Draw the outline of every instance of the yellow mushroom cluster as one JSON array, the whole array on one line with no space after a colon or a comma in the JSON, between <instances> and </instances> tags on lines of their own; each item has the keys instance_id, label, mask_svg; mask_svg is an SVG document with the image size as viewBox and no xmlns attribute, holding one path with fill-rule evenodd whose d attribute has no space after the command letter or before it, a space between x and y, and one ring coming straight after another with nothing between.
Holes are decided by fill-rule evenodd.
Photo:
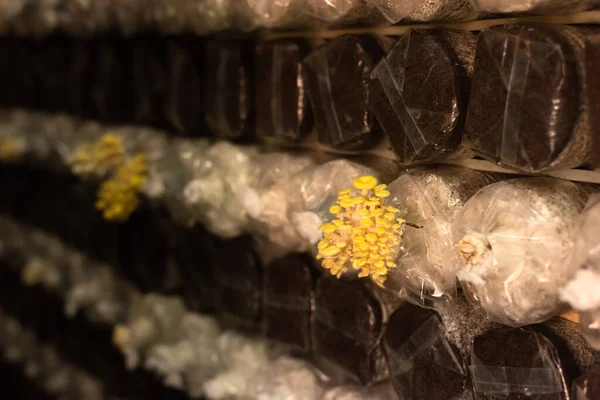
<instances>
[{"instance_id":1,"label":"yellow mushroom cluster","mask_svg":"<svg viewBox=\"0 0 600 400\"><path fill-rule=\"evenodd\" d=\"M125 159L125 149L121 137L111 133L107 133L93 143L85 143L78 147L70 158L69 163L74 173L80 176L86 176L94 174L100 176L104 176L118 166L124 163Z\"/></svg>"},{"instance_id":2,"label":"yellow mushroom cluster","mask_svg":"<svg viewBox=\"0 0 600 400\"><path fill-rule=\"evenodd\" d=\"M97 194L96 208L102 212L105 219L111 221L125 221L136 209L140 203L139 192L145 182L148 170L148 163L145 155L141 153L128 158L123 140L120 136L112 133L106 133L95 142L83 144L76 149L69 160L72 169L75 174L81 176L89 176L108 177L100 185Z\"/></svg>"},{"instance_id":3,"label":"yellow mushroom cluster","mask_svg":"<svg viewBox=\"0 0 600 400\"><path fill-rule=\"evenodd\" d=\"M102 211L105 219L112 221L125 221L135 210L139 205L140 201L138 193L145 181L148 168L146 157L142 154L138 154L132 159L119 166L112 177L102 182L98 190L96 208Z\"/></svg>"},{"instance_id":4,"label":"yellow mushroom cluster","mask_svg":"<svg viewBox=\"0 0 600 400\"><path fill-rule=\"evenodd\" d=\"M396 267L395 260L398 254L405 221L397 216L400 210L383 204L386 198L391 195L385 184L379 184L376 178L372 176L363 176L356 179L353 183L354 189L346 189L339 192L336 204L332 206L329 211L336 217L330 222L322 225L318 228L323 231L323 238L318 244L318 250L317 259L322 259L322 265L338 278L351 267L356 270L360 270L359 277L370 277L376 282L381 283L385 281L389 270Z\"/></svg>"}]
</instances>

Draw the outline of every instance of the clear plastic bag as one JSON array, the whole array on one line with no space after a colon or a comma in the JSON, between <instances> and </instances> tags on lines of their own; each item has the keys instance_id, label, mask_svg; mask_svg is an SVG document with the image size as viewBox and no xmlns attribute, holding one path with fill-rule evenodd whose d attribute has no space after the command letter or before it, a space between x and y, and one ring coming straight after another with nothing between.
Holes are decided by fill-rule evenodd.
<instances>
[{"instance_id":1,"label":"clear plastic bag","mask_svg":"<svg viewBox=\"0 0 600 400\"><path fill-rule=\"evenodd\" d=\"M394 151L400 162L407 165L433 161L450 156L461 148L462 134L467 111L467 105L475 53L476 36L472 33L449 30L408 30L398 41L390 51L374 69L370 86L370 107L389 140ZM422 70L428 70L429 74L423 74Z\"/></svg>"},{"instance_id":2,"label":"clear plastic bag","mask_svg":"<svg viewBox=\"0 0 600 400\"><path fill-rule=\"evenodd\" d=\"M220 329L218 323L214 318L188 313L183 318L180 326L172 329L180 329L180 340L170 344L159 344L151 348L144 364L146 368L159 374L167 386L186 391L194 398L203 396L202 383L211 378L218 372L220 366L216 351Z\"/></svg>"},{"instance_id":3,"label":"clear plastic bag","mask_svg":"<svg viewBox=\"0 0 600 400\"><path fill-rule=\"evenodd\" d=\"M175 139L170 142L165 154L161 168L165 173L165 194L164 198L166 206L169 211L172 218L183 226L190 226L194 225L199 214L187 201L184 190L189 183L196 177L201 177L211 165L208 158L207 153L210 147L210 143L204 139L191 140L189 139Z\"/></svg>"},{"instance_id":4,"label":"clear plastic bag","mask_svg":"<svg viewBox=\"0 0 600 400\"><path fill-rule=\"evenodd\" d=\"M386 382L384 383L367 387L359 387L350 385L336 386L328 389L321 400L402 400L396 393L393 387L390 383Z\"/></svg>"},{"instance_id":5,"label":"clear plastic bag","mask_svg":"<svg viewBox=\"0 0 600 400\"><path fill-rule=\"evenodd\" d=\"M588 203L585 210L578 219L573 234L574 245L569 263L576 273L573 278L561 291L561 299L567 302L576 310L580 312L580 323L584 335L592 347L600 350L600 328L597 324L600 320L600 292L598 288L600 284L600 258L597 252L598 244L597 228L600 221L600 196L593 196Z\"/></svg>"},{"instance_id":6,"label":"clear plastic bag","mask_svg":"<svg viewBox=\"0 0 600 400\"><path fill-rule=\"evenodd\" d=\"M392 382L401 399L425 400L430 399L469 399L472 388L469 383L469 375L464 360L456 347L448 341L442 321L436 313L410 304L404 304L393 314L386 326L386 330L383 341Z\"/></svg>"},{"instance_id":7,"label":"clear plastic bag","mask_svg":"<svg viewBox=\"0 0 600 400\"><path fill-rule=\"evenodd\" d=\"M121 124L131 121L133 117L133 90L129 73L131 67L127 64L130 60L127 56L130 50L128 42L113 40L99 40L93 43L95 64L93 79L94 81L91 94L94 106L94 118L104 123Z\"/></svg>"},{"instance_id":8,"label":"clear plastic bag","mask_svg":"<svg viewBox=\"0 0 600 400\"><path fill-rule=\"evenodd\" d=\"M262 367L251 382L246 398L254 400L313 400L322 398L323 388L321 383L313 367L309 363L287 356L283 356Z\"/></svg>"},{"instance_id":9,"label":"clear plastic bag","mask_svg":"<svg viewBox=\"0 0 600 400\"><path fill-rule=\"evenodd\" d=\"M326 162L321 165L308 166L277 185L273 185L258 193L260 200L258 211L253 217L258 229L270 241L290 251L297 251L316 250L316 244L322 237L322 232L318 230L319 226L332 218L329 209L337 197L339 191L351 187L354 180L362 175L378 175L374 169L343 159Z\"/></svg>"},{"instance_id":10,"label":"clear plastic bag","mask_svg":"<svg viewBox=\"0 0 600 400\"><path fill-rule=\"evenodd\" d=\"M130 74L132 82L133 98L134 105L133 114L133 123L149 126L162 126L165 124L163 112L167 82L166 76L167 66L166 41L142 37L138 38L132 39L132 49L129 64L131 69Z\"/></svg>"},{"instance_id":11,"label":"clear plastic bag","mask_svg":"<svg viewBox=\"0 0 600 400\"><path fill-rule=\"evenodd\" d=\"M241 236L237 238L220 241L215 252L212 266L215 279L215 304L217 313L221 318L221 322L228 327L254 332L259 331L262 316L263 300L263 267L256 250L254 240L249 236Z\"/></svg>"},{"instance_id":12,"label":"clear plastic bag","mask_svg":"<svg viewBox=\"0 0 600 400\"><path fill-rule=\"evenodd\" d=\"M177 33L194 33L202 35L207 35L231 28L233 23L233 11L235 2L231 0L204 0L200 1L194 0L152 0L146 11L147 15L146 19L152 27L157 29L162 32L174 34Z\"/></svg>"},{"instance_id":13,"label":"clear plastic bag","mask_svg":"<svg viewBox=\"0 0 600 400\"><path fill-rule=\"evenodd\" d=\"M240 194L245 188L253 186L258 174L253 160L257 153L256 148L238 146L225 142L216 142L206 153L204 157L200 155L197 159L202 161L195 164L193 171L193 179L187 183L183 190L183 198L185 206L191 211L194 220L203 222L207 229L217 236L224 238L230 238L238 236L246 229L248 222L248 216L246 210L240 204Z\"/></svg>"},{"instance_id":14,"label":"clear plastic bag","mask_svg":"<svg viewBox=\"0 0 600 400\"><path fill-rule=\"evenodd\" d=\"M320 279L317 284L314 320L312 331L313 348L317 355L333 363L343 370L350 378L364 385L383 381L388 378L388 370L380 340L383 330L382 311L381 306L378 302L360 282L339 280L334 277L326 277Z\"/></svg>"},{"instance_id":15,"label":"clear plastic bag","mask_svg":"<svg viewBox=\"0 0 600 400\"><path fill-rule=\"evenodd\" d=\"M245 31L249 31L258 28L289 28L300 25L302 20L298 13L304 0L272 0L268 1L254 0L243 0L235 2L235 24L237 28Z\"/></svg>"},{"instance_id":16,"label":"clear plastic bag","mask_svg":"<svg viewBox=\"0 0 600 400\"><path fill-rule=\"evenodd\" d=\"M464 137L466 145L480 155L503 166L530 173L548 170L575 168L589 160L591 136L588 118L588 106L584 89L584 73L583 58L584 44L582 32L575 27L552 25L509 25L484 29L479 34L469 105Z\"/></svg>"},{"instance_id":17,"label":"clear plastic bag","mask_svg":"<svg viewBox=\"0 0 600 400\"><path fill-rule=\"evenodd\" d=\"M559 355L559 350L549 338L530 327L517 329L509 328L502 328L491 330L475 339L473 349L471 353L470 370L476 400L509 399L534 398L548 400L566 400L570 398L568 385L571 381L573 371L568 361Z\"/></svg>"},{"instance_id":18,"label":"clear plastic bag","mask_svg":"<svg viewBox=\"0 0 600 400\"><path fill-rule=\"evenodd\" d=\"M256 381L255 377L258 371L268 365L275 358L281 354L279 349L271 348L266 342L246 337L231 331L227 331L219 336L216 348L220 366L219 373L213 378L207 381L203 385L205 396L210 399L227 399L244 398Z\"/></svg>"},{"instance_id":19,"label":"clear plastic bag","mask_svg":"<svg viewBox=\"0 0 600 400\"><path fill-rule=\"evenodd\" d=\"M313 262L311 256L300 254L290 254L272 262L265 267L264 290L263 333L268 339L277 341L293 347L299 351L308 353L311 349L310 336L311 319L314 301L314 289L316 278L316 271L313 266Z\"/></svg>"},{"instance_id":20,"label":"clear plastic bag","mask_svg":"<svg viewBox=\"0 0 600 400\"><path fill-rule=\"evenodd\" d=\"M600 4L595 0L502 0L470 0L473 4L474 9L482 13L503 14L532 15L561 15L585 11L596 7Z\"/></svg>"},{"instance_id":21,"label":"clear plastic bag","mask_svg":"<svg viewBox=\"0 0 600 400\"><path fill-rule=\"evenodd\" d=\"M181 331L172 328L179 326L185 314L185 306L179 297L166 297L152 294L135 297L130 306L127 323L116 325L113 332L113 341L125 356L127 366L130 370L136 367L143 361L147 351L152 347L161 343L173 343L179 336Z\"/></svg>"},{"instance_id":22,"label":"clear plastic bag","mask_svg":"<svg viewBox=\"0 0 600 400\"><path fill-rule=\"evenodd\" d=\"M376 8L361 0L304 0L303 6L301 11L309 17L313 18L317 21L311 21L311 25L315 25L319 26L326 25L331 28L352 25L376 25L382 23L384 19L380 12Z\"/></svg>"},{"instance_id":23,"label":"clear plastic bag","mask_svg":"<svg viewBox=\"0 0 600 400\"><path fill-rule=\"evenodd\" d=\"M600 398L600 369L596 369L576 379L573 384L572 391L572 400L592 400Z\"/></svg>"},{"instance_id":24,"label":"clear plastic bag","mask_svg":"<svg viewBox=\"0 0 600 400\"><path fill-rule=\"evenodd\" d=\"M205 120L213 136L224 139L240 138L251 135L255 118L253 111L253 104L254 99L253 88L254 73L253 56L245 49L250 48L249 44L238 41L213 40L206 45L204 87L205 105Z\"/></svg>"},{"instance_id":25,"label":"clear plastic bag","mask_svg":"<svg viewBox=\"0 0 600 400\"><path fill-rule=\"evenodd\" d=\"M452 301L456 296L456 273L461 267L455 248L452 235L452 224L468 200L479 190L487 185L495 182L500 177L487 173L449 166L441 166L415 169L400 177L387 187L391 195L388 199L388 204L400 210L400 217L417 226L405 228L402 238L402 246L396 262L397 268L388 271L388 278L383 284L387 289L403 293L411 301L423 306L430 306L435 303Z\"/></svg>"},{"instance_id":26,"label":"clear plastic bag","mask_svg":"<svg viewBox=\"0 0 600 400\"><path fill-rule=\"evenodd\" d=\"M164 97L164 114L172 129L181 135L192 137L209 136L203 117L205 110L204 78L203 73L204 61L202 57L203 53L203 44L200 40L184 39L182 40L167 40L166 47L166 66L167 74L164 92L160 94Z\"/></svg>"},{"instance_id":27,"label":"clear plastic bag","mask_svg":"<svg viewBox=\"0 0 600 400\"><path fill-rule=\"evenodd\" d=\"M508 180L490 185L481 190L469 200L454 223L453 232L462 268L456 273L463 289L471 301L486 312L492 320L508 325L519 326L541 322L564 311L566 306L560 302L558 291L574 276L575 267L568 263L572 245L571 230L578 215L582 210L592 189L590 186L556 179L535 177Z\"/></svg>"},{"instance_id":28,"label":"clear plastic bag","mask_svg":"<svg viewBox=\"0 0 600 400\"><path fill-rule=\"evenodd\" d=\"M594 72L600 70L600 32L595 30L586 34L585 51L585 58L586 74L585 87L588 104L592 105L596 104L600 104L600 76ZM596 134L598 125L600 127L600 113L594 112L589 113L590 124L592 131L590 166L596 170L600 169L600 137Z\"/></svg>"},{"instance_id":29,"label":"clear plastic bag","mask_svg":"<svg viewBox=\"0 0 600 400\"><path fill-rule=\"evenodd\" d=\"M395 24L401 21L421 22L471 20L476 18L477 15L473 9L469 0L438 0L426 2L415 0L402 1L392 0L367 0L367 2L377 7L390 23Z\"/></svg>"},{"instance_id":30,"label":"clear plastic bag","mask_svg":"<svg viewBox=\"0 0 600 400\"><path fill-rule=\"evenodd\" d=\"M0 127L0 161L7 163L20 163L26 159L42 163L48 168L57 169L62 167L53 163L60 161L55 159L62 146L69 145L75 141L74 132L77 122L60 116L52 117L39 113L24 112L19 110L10 110L2 113Z\"/></svg>"},{"instance_id":31,"label":"clear plastic bag","mask_svg":"<svg viewBox=\"0 0 600 400\"><path fill-rule=\"evenodd\" d=\"M293 143L304 138L312 128L312 112L309 106L305 77L302 72L302 61L308 51L308 45L300 42L288 40L260 42L255 49L255 59L256 81L262 83L255 88L255 103L260 106L256 106L256 136L262 140L285 144Z\"/></svg>"},{"instance_id":32,"label":"clear plastic bag","mask_svg":"<svg viewBox=\"0 0 600 400\"><path fill-rule=\"evenodd\" d=\"M381 137L380 130L369 109L369 79L376 62L383 55L380 47L369 38L365 38L349 35L344 35L329 42L312 52L304 61L303 65L305 77L315 123L314 128L320 143L331 148L349 150L367 149L377 143Z\"/></svg>"}]
</instances>

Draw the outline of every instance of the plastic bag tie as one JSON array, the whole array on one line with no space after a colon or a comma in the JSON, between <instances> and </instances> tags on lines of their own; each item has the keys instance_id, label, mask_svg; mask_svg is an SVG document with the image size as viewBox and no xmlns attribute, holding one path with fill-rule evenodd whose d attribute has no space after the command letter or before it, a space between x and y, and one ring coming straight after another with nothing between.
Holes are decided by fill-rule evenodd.
<instances>
[{"instance_id":1,"label":"plastic bag tie","mask_svg":"<svg viewBox=\"0 0 600 400\"><path fill-rule=\"evenodd\" d=\"M500 395L508 395L512 393L517 393L529 396L559 393L564 391L562 380L557 369L549 368L527 368L499 367L479 365L471 365L470 368L474 390L477 393L482 393Z\"/></svg>"},{"instance_id":2,"label":"plastic bag tie","mask_svg":"<svg viewBox=\"0 0 600 400\"><path fill-rule=\"evenodd\" d=\"M387 59L383 58L381 62L374 68L374 74L380 82L388 99L416 154L420 154L427 145L427 142L424 136L413 117L410 113L402 95L401 85L397 81L393 75L391 68Z\"/></svg>"}]
</instances>

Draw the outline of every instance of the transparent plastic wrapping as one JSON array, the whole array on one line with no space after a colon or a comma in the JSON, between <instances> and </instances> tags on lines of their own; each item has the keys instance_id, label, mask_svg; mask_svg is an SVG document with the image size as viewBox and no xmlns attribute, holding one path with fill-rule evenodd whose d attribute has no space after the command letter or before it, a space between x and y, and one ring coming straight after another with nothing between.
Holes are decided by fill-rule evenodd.
<instances>
[{"instance_id":1,"label":"transparent plastic wrapping","mask_svg":"<svg viewBox=\"0 0 600 400\"><path fill-rule=\"evenodd\" d=\"M509 25L486 28L479 33L471 93L465 131L465 144L481 156L506 167L528 172L574 168L587 162L589 158L591 136L588 118L588 107L584 89L584 71L583 60L584 44L582 32L575 27L554 25Z\"/></svg>"},{"instance_id":2,"label":"transparent plastic wrapping","mask_svg":"<svg viewBox=\"0 0 600 400\"><path fill-rule=\"evenodd\" d=\"M308 353L311 349L310 337L311 317L314 310L314 289L316 278L316 271L311 257L303 254L290 254L272 262L265 268L264 295L264 309L263 332L268 339L275 340L293 347L297 350Z\"/></svg>"},{"instance_id":3,"label":"transparent plastic wrapping","mask_svg":"<svg viewBox=\"0 0 600 400\"><path fill-rule=\"evenodd\" d=\"M167 61L166 65L167 75L164 89L166 93L161 93L164 97L164 114L171 128L181 135L196 137L201 136L209 136L203 117L205 110L206 93L204 93L204 74L203 45L201 41L190 39L177 40L168 40L166 44L166 53Z\"/></svg>"},{"instance_id":4,"label":"transparent plastic wrapping","mask_svg":"<svg viewBox=\"0 0 600 400\"><path fill-rule=\"evenodd\" d=\"M147 165L147 169L143 186L141 188L142 193L149 199L161 199L165 192L165 172L162 166L169 144L168 138L164 133L148 128L142 128L136 127L135 129L113 130L118 135L122 135L126 151L130 158L134 158L136 155L143 154Z\"/></svg>"},{"instance_id":5,"label":"transparent plastic wrapping","mask_svg":"<svg viewBox=\"0 0 600 400\"><path fill-rule=\"evenodd\" d=\"M592 400L600 398L600 368L587 373L576 379L573 384L572 391L572 400Z\"/></svg>"},{"instance_id":6,"label":"transparent plastic wrapping","mask_svg":"<svg viewBox=\"0 0 600 400\"><path fill-rule=\"evenodd\" d=\"M561 15L585 11L598 7L599 3L595 0L470 0L475 10L483 13L519 15Z\"/></svg>"},{"instance_id":7,"label":"transparent plastic wrapping","mask_svg":"<svg viewBox=\"0 0 600 400\"><path fill-rule=\"evenodd\" d=\"M253 0L243 0L235 2L235 13L234 15L236 27L244 31L248 31L259 28L288 28L301 26L303 18L299 14L304 4L305 0L273 0L269 1Z\"/></svg>"},{"instance_id":8,"label":"transparent plastic wrapping","mask_svg":"<svg viewBox=\"0 0 600 400\"><path fill-rule=\"evenodd\" d=\"M240 235L246 229L248 222L248 213L241 203L241 194L246 188L254 186L258 173L254 160L258 151L252 147L235 146L227 142L217 142L210 147L203 156L201 148L194 149L185 145L179 149L183 157L191 157L185 161L193 175L193 179L186 184L183 190L183 202L194 220L201 221L210 232L222 238L232 238Z\"/></svg>"},{"instance_id":9,"label":"transparent plastic wrapping","mask_svg":"<svg viewBox=\"0 0 600 400\"><path fill-rule=\"evenodd\" d=\"M396 393L392 385L388 382L366 387L359 387L351 385L336 386L328 389L321 400L402 400Z\"/></svg>"},{"instance_id":10,"label":"transparent plastic wrapping","mask_svg":"<svg viewBox=\"0 0 600 400\"><path fill-rule=\"evenodd\" d=\"M474 312L472 305L463 293L459 291L456 300L449 307L445 304L436 304L435 310L441 319L444 327L444 333L449 343L457 349L463 357L468 357L472 349L474 338L492 329L500 327L503 325L489 320L486 315L482 313Z\"/></svg>"},{"instance_id":11,"label":"transparent plastic wrapping","mask_svg":"<svg viewBox=\"0 0 600 400\"><path fill-rule=\"evenodd\" d=\"M308 400L321 399L323 394L323 387L316 372L310 363L287 356L282 356L262 367L251 382L248 391L247 395L250 399L289 400Z\"/></svg>"},{"instance_id":12,"label":"transparent plastic wrapping","mask_svg":"<svg viewBox=\"0 0 600 400\"><path fill-rule=\"evenodd\" d=\"M404 304L398 308L387 323L385 335L383 341L392 382L401 399L427 400L432 399L465 400L471 398L472 389L468 377L468 373L463 359L457 348L447 340L442 322L436 313L410 304Z\"/></svg>"},{"instance_id":13,"label":"transparent plastic wrapping","mask_svg":"<svg viewBox=\"0 0 600 400\"><path fill-rule=\"evenodd\" d=\"M581 331L579 324L568 314L553 318L541 324L536 325L536 328L551 339L555 344L563 360L569 367L575 369L571 374L570 378L577 377L581 372L587 372L595 368L600 367L600 353L589 345Z\"/></svg>"},{"instance_id":14,"label":"transparent plastic wrapping","mask_svg":"<svg viewBox=\"0 0 600 400\"><path fill-rule=\"evenodd\" d=\"M588 104L592 107L596 104L600 104L600 76L596 73L600 68L600 32L596 30L587 33L585 47L585 86ZM590 111L589 115L590 123L590 127L592 135L590 164L596 170L600 169L600 137L599 133L600 121L600 113Z\"/></svg>"},{"instance_id":15,"label":"transparent plastic wrapping","mask_svg":"<svg viewBox=\"0 0 600 400\"><path fill-rule=\"evenodd\" d=\"M250 388L256 383L256 373L266 366L282 353L279 349L270 347L266 342L246 337L231 331L227 331L219 336L216 348L220 364L219 373L213 378L205 382L203 386L205 395L208 399L223 400L229 399L242 398L249 393Z\"/></svg>"},{"instance_id":16,"label":"transparent plastic wrapping","mask_svg":"<svg viewBox=\"0 0 600 400\"><path fill-rule=\"evenodd\" d=\"M501 328L489 331L475 339L470 362L470 371L476 400L533 398L547 400L569 400L569 386L573 378L570 367L560 355L557 348L549 338L530 327L517 329L509 328Z\"/></svg>"},{"instance_id":17,"label":"transparent plastic wrapping","mask_svg":"<svg viewBox=\"0 0 600 400\"><path fill-rule=\"evenodd\" d=\"M400 217L418 227L407 227L403 233L401 250L396 260L397 268L389 270L388 277L383 284L387 289L402 293L411 301L423 306L430 306L438 302L451 302L456 296L456 273L461 267L452 236L452 224L468 200L479 190L488 185L497 181L500 176L487 173L450 166L418 168L410 171L391 183L388 188L391 195L388 199L388 204L400 210Z\"/></svg>"},{"instance_id":18,"label":"transparent plastic wrapping","mask_svg":"<svg viewBox=\"0 0 600 400\"><path fill-rule=\"evenodd\" d=\"M133 288L128 284L119 280L115 277L111 267L102 265L86 265L85 269L88 271L85 277L79 282L72 282L68 292L65 295L65 313L69 316L75 316L79 310L84 310L92 321L97 321L111 325L126 322L126 318L128 309L132 300L137 294ZM92 264L91 260L82 260L87 264Z\"/></svg>"},{"instance_id":19,"label":"transparent plastic wrapping","mask_svg":"<svg viewBox=\"0 0 600 400\"><path fill-rule=\"evenodd\" d=\"M35 58L35 47L29 42L20 40L14 37L12 38L4 37L1 42L2 44L2 56L6 59L11 59L11 63L6 63L2 67L2 73L3 89L7 91L3 96L3 102L5 106L13 106L17 104L22 107L33 108L37 106L37 101L39 98L36 86L36 79L31 78L36 76L37 68L31 60Z\"/></svg>"},{"instance_id":20,"label":"transparent plastic wrapping","mask_svg":"<svg viewBox=\"0 0 600 400\"><path fill-rule=\"evenodd\" d=\"M52 126L47 117L37 114L31 114L20 111L5 111L0 117L0 162L7 163L19 163L28 160L47 162L52 153L52 149L49 136L52 134Z\"/></svg>"},{"instance_id":21,"label":"transparent plastic wrapping","mask_svg":"<svg viewBox=\"0 0 600 400\"><path fill-rule=\"evenodd\" d=\"M323 357L341 368L350 378L365 385L385 380L389 376L386 362L380 340L383 330L383 326L381 305L377 301L361 283L357 281L348 282L331 277L324 277L317 282L314 320L312 331L312 338L314 350L318 356Z\"/></svg>"},{"instance_id":22,"label":"transparent plastic wrapping","mask_svg":"<svg viewBox=\"0 0 600 400\"><path fill-rule=\"evenodd\" d=\"M579 216L572 235L574 244L569 262L570 267L576 272L572 279L561 291L561 299L569 304L580 313L580 322L582 331L589 343L595 348L600 350L600 292L598 288L600 284L600 258L598 252L598 242L597 228L600 221L600 196L595 195L589 201L583 213Z\"/></svg>"},{"instance_id":23,"label":"transparent plastic wrapping","mask_svg":"<svg viewBox=\"0 0 600 400\"><path fill-rule=\"evenodd\" d=\"M114 4L100 0L82 1L72 0L74 1L66 1L59 6L53 1L41 1L35 3L48 3L56 6L56 21L60 23L61 29L74 36L90 37L99 32L106 32L115 28L114 11Z\"/></svg>"},{"instance_id":24,"label":"transparent plastic wrapping","mask_svg":"<svg viewBox=\"0 0 600 400\"><path fill-rule=\"evenodd\" d=\"M35 58L31 61L37 67L36 72L32 79L37 80L39 97L38 103L41 109L51 112L59 112L65 110L68 104L68 85L70 84L68 72L70 61L70 48L68 40L63 37L55 37L51 36L35 43Z\"/></svg>"},{"instance_id":25,"label":"transparent plastic wrapping","mask_svg":"<svg viewBox=\"0 0 600 400\"><path fill-rule=\"evenodd\" d=\"M377 7L389 22L393 24L403 21L420 22L444 21L474 20L477 16L469 0L437 0L425 2L417 0L400 1L394 0L367 0L367 2Z\"/></svg>"},{"instance_id":26,"label":"transparent plastic wrapping","mask_svg":"<svg viewBox=\"0 0 600 400\"><path fill-rule=\"evenodd\" d=\"M116 325L113 332L113 341L125 356L127 367L132 369L138 366L144 359L143 357L150 348L161 343L173 343L179 336L181 331L172 328L179 326L185 314L185 306L179 297L166 297L154 294L150 294L134 298L129 310L127 323Z\"/></svg>"},{"instance_id":27,"label":"transparent plastic wrapping","mask_svg":"<svg viewBox=\"0 0 600 400\"><path fill-rule=\"evenodd\" d=\"M301 170L296 174L292 175L285 181L277 185L273 185L260 192L260 210L253 216L254 222L264 237L276 244L291 251L305 251L311 249L316 251L315 245L322 237L322 232L317 229L323 223L332 218L328 208L334 203L339 191L351 187L354 180L363 175L379 175L371 168L343 159L339 159L319 165L310 166Z\"/></svg>"},{"instance_id":28,"label":"transparent plastic wrapping","mask_svg":"<svg viewBox=\"0 0 600 400\"><path fill-rule=\"evenodd\" d=\"M576 218L582 210L592 190L590 186L556 179L535 177L508 180L490 185L481 190L469 200L454 223L453 232L461 264L457 276L465 292L471 301L486 312L491 319L506 325L517 326L541 322L564 311L566 306L559 300L559 289L565 285L576 272L576 268L568 263L571 250L573 246L571 232Z\"/></svg>"},{"instance_id":29,"label":"transparent plastic wrapping","mask_svg":"<svg viewBox=\"0 0 600 400\"><path fill-rule=\"evenodd\" d=\"M167 72L167 59L166 42L156 37L142 37L132 39L132 49L129 63L132 89L132 93L134 107L133 112L133 123L159 127L165 126L164 108L165 96L168 82L166 78Z\"/></svg>"},{"instance_id":30,"label":"transparent plastic wrapping","mask_svg":"<svg viewBox=\"0 0 600 400\"><path fill-rule=\"evenodd\" d=\"M55 348L43 343L29 330L23 327L18 320L0 313L0 353L6 362L20 365L29 385L34 384L45 391L47 395L58 398L69 399L85 398L91 400L100 400L106 397L103 383L98 379L90 375L62 359Z\"/></svg>"},{"instance_id":31,"label":"transparent plastic wrapping","mask_svg":"<svg viewBox=\"0 0 600 400\"><path fill-rule=\"evenodd\" d=\"M180 338L177 342L169 344L159 344L151 348L144 364L146 368L160 375L167 386L186 391L193 399L203 396L203 389L202 384L216 375L220 367L220 360L216 352L220 331L217 321L214 318L188 313L183 317L180 326L171 328L180 330Z\"/></svg>"},{"instance_id":32,"label":"transparent plastic wrapping","mask_svg":"<svg viewBox=\"0 0 600 400\"><path fill-rule=\"evenodd\" d=\"M193 226L199 217L199 212L188 203L184 190L191 181L197 177L201 178L212 165L207 155L210 145L209 140L201 139L192 140L179 138L171 141L166 151L161 168L165 173L165 204L170 213L172 218L183 226Z\"/></svg>"},{"instance_id":33,"label":"transparent plastic wrapping","mask_svg":"<svg viewBox=\"0 0 600 400\"><path fill-rule=\"evenodd\" d=\"M344 35L329 42L314 51L304 60L303 67L315 124L314 129L321 144L336 149L365 149L375 144L381 137L380 130L369 109L369 79L375 64L382 55L382 50L370 38Z\"/></svg>"},{"instance_id":34,"label":"transparent plastic wrapping","mask_svg":"<svg viewBox=\"0 0 600 400\"><path fill-rule=\"evenodd\" d=\"M93 117L105 123L117 124L130 122L133 117L132 99L133 90L129 73L131 67L126 63L130 60L127 56L130 49L127 42L115 40L99 40L94 46L95 52L94 85L91 93L95 107L95 112Z\"/></svg>"},{"instance_id":35,"label":"transparent plastic wrapping","mask_svg":"<svg viewBox=\"0 0 600 400\"><path fill-rule=\"evenodd\" d=\"M263 268L256 252L254 241L248 236L242 236L237 238L218 242L213 267L215 279L215 300L217 311L225 325L251 332L258 331L261 323L263 300Z\"/></svg>"},{"instance_id":36,"label":"transparent plastic wrapping","mask_svg":"<svg viewBox=\"0 0 600 400\"><path fill-rule=\"evenodd\" d=\"M68 70L69 82L67 89L67 93L69 100L68 107L65 111L72 115L76 115L82 118L94 118L94 103L93 96L89 96L92 92L95 82L94 74L95 70L94 47L92 41L88 39L78 39L72 38L70 42L70 50L71 58Z\"/></svg>"},{"instance_id":37,"label":"transparent plastic wrapping","mask_svg":"<svg viewBox=\"0 0 600 400\"><path fill-rule=\"evenodd\" d=\"M405 165L433 161L450 156L459 149L461 144L475 54L476 35L467 31L439 30L410 30L399 38L398 42L374 69L370 86L370 108L390 142L399 161ZM429 70L428 74L423 74L422 70Z\"/></svg>"},{"instance_id":38,"label":"transparent plastic wrapping","mask_svg":"<svg viewBox=\"0 0 600 400\"><path fill-rule=\"evenodd\" d=\"M312 128L312 112L309 106L307 91L302 61L309 49L308 45L299 41L282 40L262 42L257 45L255 51L255 59L256 81L262 83L255 88L256 120L256 134L259 139L284 144L294 143L304 138Z\"/></svg>"},{"instance_id":39,"label":"transparent plastic wrapping","mask_svg":"<svg viewBox=\"0 0 600 400\"><path fill-rule=\"evenodd\" d=\"M205 228L199 225L190 228L176 226L175 250L173 254L181 280L183 296L185 300L187 308L191 311L199 312L211 310L214 306L214 296L215 280L213 270L213 260L215 253L215 241Z\"/></svg>"},{"instance_id":40,"label":"transparent plastic wrapping","mask_svg":"<svg viewBox=\"0 0 600 400\"><path fill-rule=\"evenodd\" d=\"M247 43L239 41L229 41L212 39L206 46L205 65L205 77L204 94L206 103L205 118L213 136L225 139L234 139L252 135L254 127L253 102L254 98L253 89L254 78L253 73L253 55L248 53L246 49L252 47Z\"/></svg>"},{"instance_id":41,"label":"transparent plastic wrapping","mask_svg":"<svg viewBox=\"0 0 600 400\"><path fill-rule=\"evenodd\" d=\"M153 0L146 11L149 14L147 18L152 27L166 33L189 33L191 32L202 35L206 35L229 29L233 23L233 15L234 6L236 2L231 0L205 0L201 1L191 0Z\"/></svg>"},{"instance_id":42,"label":"transparent plastic wrapping","mask_svg":"<svg viewBox=\"0 0 600 400\"><path fill-rule=\"evenodd\" d=\"M0 6L3 10L9 3L13 3L9 8L15 13L11 15L11 19L6 21L11 31L19 36L27 36L42 37L50 34L57 28L65 23L65 17L61 18L59 9L57 5L54 1L13 1L5 2ZM98 19L103 18L98 15ZM15 4L22 3L19 5Z\"/></svg>"}]
</instances>

